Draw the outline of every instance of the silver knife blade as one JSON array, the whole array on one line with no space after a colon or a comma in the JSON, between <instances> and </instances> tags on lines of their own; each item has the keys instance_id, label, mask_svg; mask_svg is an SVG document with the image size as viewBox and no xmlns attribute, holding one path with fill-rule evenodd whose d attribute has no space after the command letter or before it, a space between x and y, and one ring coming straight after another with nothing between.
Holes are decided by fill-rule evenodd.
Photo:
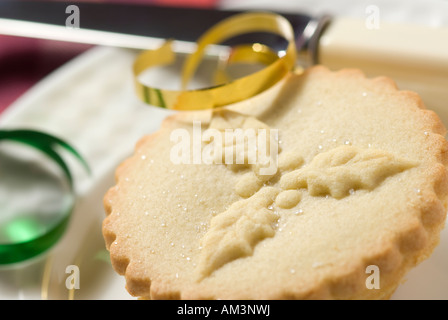
<instances>
[{"instance_id":1,"label":"silver knife blade","mask_svg":"<svg viewBox=\"0 0 448 320\"><path fill-rule=\"evenodd\" d=\"M152 5L146 5L115 3L105 3L4 0L0 2L0 34L111 46L141 49L154 49L158 47L167 39L175 39L173 46L175 51L179 53L191 53L196 48L194 44L201 34L218 22L241 11L210 9L203 9L187 7L167 7ZM292 26L296 35L296 45L302 60L305 56L310 63L316 63L317 51L317 40L324 28L331 19L327 16L317 18L302 14L293 14L276 12L288 19ZM266 33L256 33L248 35L240 36L216 46L212 46L208 49L207 54L216 56L225 47L239 43L249 43L260 42L277 49L287 46L285 42L281 37ZM73 28L65 24L69 14L65 11L70 4L79 7L79 28Z\"/></svg>"}]
</instances>

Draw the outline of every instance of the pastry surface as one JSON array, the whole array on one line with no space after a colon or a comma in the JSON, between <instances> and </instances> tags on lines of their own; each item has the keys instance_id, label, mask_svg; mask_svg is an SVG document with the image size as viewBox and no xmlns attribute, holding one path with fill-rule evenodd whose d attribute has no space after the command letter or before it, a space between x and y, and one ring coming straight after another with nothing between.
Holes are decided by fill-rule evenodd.
<instances>
[{"instance_id":1,"label":"pastry surface","mask_svg":"<svg viewBox=\"0 0 448 320\"><path fill-rule=\"evenodd\" d=\"M385 77L368 79L359 71L350 69L333 72L321 66L308 68L304 74L292 74L274 87L251 99L217 111L178 113L166 119L157 133L144 137L138 142L134 154L116 170L116 183L104 197L107 216L103 224L103 233L114 269L126 277L126 288L133 296L154 299L388 299L409 270L431 254L437 243L445 221L448 186L446 166L448 162L444 126L434 112L426 109L417 94L398 90L393 82ZM239 130L248 135L242 140L226 138L226 133ZM378 273L378 279L372 279L370 269Z\"/></svg>"}]
</instances>

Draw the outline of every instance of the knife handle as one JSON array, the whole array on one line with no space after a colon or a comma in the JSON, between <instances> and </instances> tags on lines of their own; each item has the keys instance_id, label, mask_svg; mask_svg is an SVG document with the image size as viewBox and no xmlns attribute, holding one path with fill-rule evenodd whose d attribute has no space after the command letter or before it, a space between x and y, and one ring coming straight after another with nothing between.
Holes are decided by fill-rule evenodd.
<instances>
[{"instance_id":1,"label":"knife handle","mask_svg":"<svg viewBox=\"0 0 448 320\"><path fill-rule=\"evenodd\" d=\"M414 91L419 93L427 107L436 111L443 120L448 118L448 28L435 28L427 26L386 23L382 22L376 26L369 26L366 21L339 18L331 21L321 35L317 51L318 63L325 65L331 69L352 68L358 68L364 71L367 76L387 76L395 80L399 88Z\"/></svg>"}]
</instances>

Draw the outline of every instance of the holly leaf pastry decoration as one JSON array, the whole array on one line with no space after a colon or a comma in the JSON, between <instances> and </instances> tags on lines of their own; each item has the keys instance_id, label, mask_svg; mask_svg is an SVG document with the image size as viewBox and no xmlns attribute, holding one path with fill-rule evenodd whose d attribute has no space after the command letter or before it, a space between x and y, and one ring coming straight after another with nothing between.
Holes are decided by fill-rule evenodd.
<instances>
[{"instance_id":1,"label":"holly leaf pastry decoration","mask_svg":"<svg viewBox=\"0 0 448 320\"><path fill-rule=\"evenodd\" d=\"M344 145L323 153L316 155L312 161L306 166L288 173L281 177L280 184L283 189L294 189L307 188L310 196L322 196L329 195L337 199L340 199L347 196L353 191L361 189L372 190L387 178L401 172L416 166L416 162L400 159L385 151L366 148L366 149L349 146Z\"/></svg>"}]
</instances>

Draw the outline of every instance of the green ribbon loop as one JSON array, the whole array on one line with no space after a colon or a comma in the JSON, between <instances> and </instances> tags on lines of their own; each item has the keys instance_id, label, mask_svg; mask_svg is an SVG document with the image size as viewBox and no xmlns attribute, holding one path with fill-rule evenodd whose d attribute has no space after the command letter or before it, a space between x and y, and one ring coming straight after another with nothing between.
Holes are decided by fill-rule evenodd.
<instances>
[{"instance_id":1,"label":"green ribbon loop","mask_svg":"<svg viewBox=\"0 0 448 320\"><path fill-rule=\"evenodd\" d=\"M90 174L90 169L87 162L83 158L73 147L63 140L56 137L39 131L29 130L0 130L0 142L7 140L24 144L36 149L46 155L61 168L69 184L71 198L70 205L61 212L61 218L54 225L50 226L43 232L39 233L33 238L22 241L12 241L8 243L0 243L0 265L10 264L26 260L36 256L47 250L55 244L63 234L66 228L75 203L75 197L73 177L68 166L58 152L60 148L67 151L79 161L86 171Z\"/></svg>"}]
</instances>

